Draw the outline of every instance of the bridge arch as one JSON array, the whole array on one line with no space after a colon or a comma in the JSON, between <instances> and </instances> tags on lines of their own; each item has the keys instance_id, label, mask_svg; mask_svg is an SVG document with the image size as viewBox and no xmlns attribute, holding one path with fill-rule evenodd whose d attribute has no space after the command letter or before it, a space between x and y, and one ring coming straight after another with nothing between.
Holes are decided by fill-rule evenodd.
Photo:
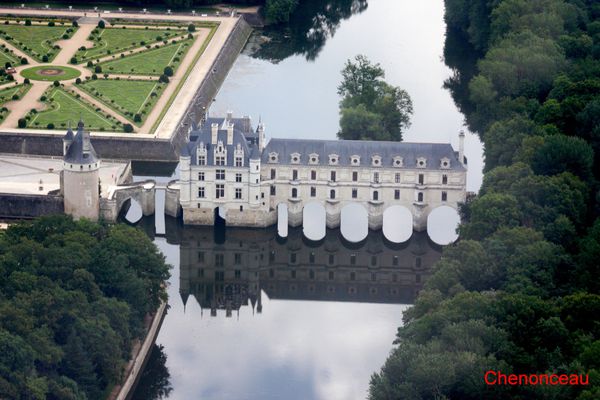
<instances>
[{"instance_id":1,"label":"bridge arch","mask_svg":"<svg viewBox=\"0 0 600 400\"><path fill-rule=\"evenodd\" d=\"M383 215L383 223L382 228L385 238L391 242L396 243L403 243L409 240L412 235L414 226L413 213L407 208L401 205L391 205L384 210Z\"/></svg>"},{"instance_id":2,"label":"bridge arch","mask_svg":"<svg viewBox=\"0 0 600 400\"><path fill-rule=\"evenodd\" d=\"M306 203L302 209L302 225L304 236L313 241L318 241L324 238L326 233L326 224L327 214L325 206L321 202L315 201Z\"/></svg>"},{"instance_id":3,"label":"bridge arch","mask_svg":"<svg viewBox=\"0 0 600 400\"><path fill-rule=\"evenodd\" d=\"M458 234L456 230L460 222L460 216L457 208L449 205L443 205L435 208L428 213L427 220L427 232L431 240L435 243L441 245L447 245L452 243L458 239Z\"/></svg>"},{"instance_id":4,"label":"bridge arch","mask_svg":"<svg viewBox=\"0 0 600 400\"><path fill-rule=\"evenodd\" d=\"M340 225L340 232L344 239L350 242L355 243L363 241L367 237L369 230L369 222L368 211L362 204L354 202L356 203L347 203L341 208Z\"/></svg>"}]
</instances>

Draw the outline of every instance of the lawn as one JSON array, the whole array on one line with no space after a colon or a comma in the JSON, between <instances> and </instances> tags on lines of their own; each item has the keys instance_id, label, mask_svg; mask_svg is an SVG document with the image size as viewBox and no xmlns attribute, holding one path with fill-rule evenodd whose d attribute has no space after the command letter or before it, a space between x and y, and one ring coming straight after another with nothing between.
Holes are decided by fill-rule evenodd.
<instances>
[{"instance_id":1,"label":"lawn","mask_svg":"<svg viewBox=\"0 0 600 400\"><path fill-rule=\"evenodd\" d=\"M6 48L0 48L0 67L4 68L5 64L9 62L14 66L20 64L20 62L14 54L14 53L5 47Z\"/></svg>"},{"instance_id":2,"label":"lawn","mask_svg":"<svg viewBox=\"0 0 600 400\"><path fill-rule=\"evenodd\" d=\"M166 45L157 49L153 49L118 59L104 62L99 64L102 68L103 72L111 74L112 73L138 75L161 75L166 66L172 66L174 71L178 66L193 42L189 39L185 39L173 44Z\"/></svg>"},{"instance_id":3,"label":"lawn","mask_svg":"<svg viewBox=\"0 0 600 400\"><path fill-rule=\"evenodd\" d=\"M21 99L26 92L31 88L31 85L20 84L20 85L9 86L8 88L4 88L0 89L0 105L4 105L4 103L8 102L13 100L13 96L16 95Z\"/></svg>"},{"instance_id":4,"label":"lawn","mask_svg":"<svg viewBox=\"0 0 600 400\"><path fill-rule=\"evenodd\" d=\"M56 55L59 51L53 48L55 42L63 39L63 35L71 36L77 28L69 26L57 26L53 27L41 25L36 25L26 26L21 24L12 23L8 25L0 25L0 31L1 37L34 58L38 61L42 61L42 56L47 55L50 62Z\"/></svg>"},{"instance_id":5,"label":"lawn","mask_svg":"<svg viewBox=\"0 0 600 400\"><path fill-rule=\"evenodd\" d=\"M85 50L80 50L77 54L78 58L84 61L96 59L129 50L184 35L187 31L181 30L151 29L125 27L125 29L121 28L115 28L95 29L87 40L94 42L94 46Z\"/></svg>"},{"instance_id":6,"label":"lawn","mask_svg":"<svg viewBox=\"0 0 600 400\"><path fill-rule=\"evenodd\" d=\"M53 124L56 129L65 128L69 122L74 123L80 119L84 121L87 127L92 130L99 130L114 131L120 128L120 123L113 118L103 115L100 111L96 111L93 106L75 97L59 88L52 88L44 94L48 99L45 101L48 106L46 110L35 113L31 112L28 115L29 121L27 127L47 129L49 124Z\"/></svg>"},{"instance_id":7,"label":"lawn","mask_svg":"<svg viewBox=\"0 0 600 400\"><path fill-rule=\"evenodd\" d=\"M23 77L33 80L46 81L57 81L74 79L80 76L80 71L74 68L62 66L53 66L43 65L41 66L33 67L22 70L20 73ZM51 74L47 75L43 73L49 71L59 72L55 75Z\"/></svg>"},{"instance_id":8,"label":"lawn","mask_svg":"<svg viewBox=\"0 0 600 400\"><path fill-rule=\"evenodd\" d=\"M139 80L133 80L100 79L83 82L79 87L97 99L110 107L134 123L139 126L143 123L161 95L166 85L157 81ZM135 114L139 114L140 120L135 122Z\"/></svg>"}]
</instances>

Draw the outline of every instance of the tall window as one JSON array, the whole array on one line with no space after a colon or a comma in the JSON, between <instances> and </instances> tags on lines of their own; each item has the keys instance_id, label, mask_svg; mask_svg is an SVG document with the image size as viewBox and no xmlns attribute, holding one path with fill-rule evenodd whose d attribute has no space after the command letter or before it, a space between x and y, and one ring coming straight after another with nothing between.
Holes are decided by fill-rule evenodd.
<instances>
[{"instance_id":1,"label":"tall window","mask_svg":"<svg viewBox=\"0 0 600 400\"><path fill-rule=\"evenodd\" d=\"M271 179L275 179L276 175L276 171L275 169L271 169L270 171L270 175Z\"/></svg>"},{"instance_id":2,"label":"tall window","mask_svg":"<svg viewBox=\"0 0 600 400\"><path fill-rule=\"evenodd\" d=\"M234 256L234 264L236 265L240 265L242 262L242 254L240 253L235 253ZM237 269L236 271L236 276L237 274Z\"/></svg>"},{"instance_id":3,"label":"tall window","mask_svg":"<svg viewBox=\"0 0 600 400\"><path fill-rule=\"evenodd\" d=\"M292 180L298 180L298 170L293 170L292 173Z\"/></svg>"},{"instance_id":4,"label":"tall window","mask_svg":"<svg viewBox=\"0 0 600 400\"><path fill-rule=\"evenodd\" d=\"M400 198L400 190L395 190L394 194L394 198L395 200L399 200Z\"/></svg>"},{"instance_id":5,"label":"tall window","mask_svg":"<svg viewBox=\"0 0 600 400\"><path fill-rule=\"evenodd\" d=\"M292 198L297 198L297 194L298 194L297 188L292 188Z\"/></svg>"},{"instance_id":6,"label":"tall window","mask_svg":"<svg viewBox=\"0 0 600 400\"><path fill-rule=\"evenodd\" d=\"M399 183L401 182L401 178L400 173L396 173L395 176L395 183Z\"/></svg>"},{"instance_id":7,"label":"tall window","mask_svg":"<svg viewBox=\"0 0 600 400\"><path fill-rule=\"evenodd\" d=\"M218 254L215 254L215 266L219 267L223 267L224 265L224 254L220 253L216 253Z\"/></svg>"},{"instance_id":8,"label":"tall window","mask_svg":"<svg viewBox=\"0 0 600 400\"><path fill-rule=\"evenodd\" d=\"M336 181L336 171L331 171L330 178L331 181L334 182Z\"/></svg>"},{"instance_id":9,"label":"tall window","mask_svg":"<svg viewBox=\"0 0 600 400\"><path fill-rule=\"evenodd\" d=\"M448 177L445 173L443 176L442 174L442 184L447 184L448 182Z\"/></svg>"},{"instance_id":10,"label":"tall window","mask_svg":"<svg viewBox=\"0 0 600 400\"><path fill-rule=\"evenodd\" d=\"M203 172L199 172L198 175L198 180L200 181L204 181L205 179L205 173Z\"/></svg>"},{"instance_id":11,"label":"tall window","mask_svg":"<svg viewBox=\"0 0 600 400\"><path fill-rule=\"evenodd\" d=\"M296 263L297 259L297 253L290 253L290 263Z\"/></svg>"},{"instance_id":12,"label":"tall window","mask_svg":"<svg viewBox=\"0 0 600 400\"><path fill-rule=\"evenodd\" d=\"M373 194L373 200L375 201L379 200L379 198L378 191L374 191Z\"/></svg>"},{"instance_id":13,"label":"tall window","mask_svg":"<svg viewBox=\"0 0 600 400\"><path fill-rule=\"evenodd\" d=\"M420 192L418 194L418 202L423 202L423 194L424 193Z\"/></svg>"},{"instance_id":14,"label":"tall window","mask_svg":"<svg viewBox=\"0 0 600 400\"><path fill-rule=\"evenodd\" d=\"M424 176L423 174L419 174L418 179L418 181L420 185L424 184Z\"/></svg>"},{"instance_id":15,"label":"tall window","mask_svg":"<svg viewBox=\"0 0 600 400\"><path fill-rule=\"evenodd\" d=\"M441 195L441 200L443 201L447 201L447 192L445 191L443 191Z\"/></svg>"},{"instance_id":16,"label":"tall window","mask_svg":"<svg viewBox=\"0 0 600 400\"><path fill-rule=\"evenodd\" d=\"M316 197L316 189L315 187L311 187L310 190L310 196L312 197Z\"/></svg>"},{"instance_id":17,"label":"tall window","mask_svg":"<svg viewBox=\"0 0 600 400\"><path fill-rule=\"evenodd\" d=\"M203 187L199 187L198 190L198 197L201 198L205 198L205 188Z\"/></svg>"},{"instance_id":18,"label":"tall window","mask_svg":"<svg viewBox=\"0 0 600 400\"><path fill-rule=\"evenodd\" d=\"M315 253L313 252L312 251L309 255L309 261L312 265L313 264L315 263Z\"/></svg>"},{"instance_id":19,"label":"tall window","mask_svg":"<svg viewBox=\"0 0 600 400\"><path fill-rule=\"evenodd\" d=\"M221 169L218 169L214 172L216 172L216 180L225 180L225 170Z\"/></svg>"},{"instance_id":20,"label":"tall window","mask_svg":"<svg viewBox=\"0 0 600 400\"><path fill-rule=\"evenodd\" d=\"M240 173L236 173L235 177L235 181L239 183L240 182L242 182L242 174Z\"/></svg>"},{"instance_id":21,"label":"tall window","mask_svg":"<svg viewBox=\"0 0 600 400\"><path fill-rule=\"evenodd\" d=\"M311 170L311 180L315 180L317 179L317 175L315 170Z\"/></svg>"},{"instance_id":22,"label":"tall window","mask_svg":"<svg viewBox=\"0 0 600 400\"><path fill-rule=\"evenodd\" d=\"M374 172L373 175L373 182L375 183L379 183L379 172Z\"/></svg>"},{"instance_id":23,"label":"tall window","mask_svg":"<svg viewBox=\"0 0 600 400\"><path fill-rule=\"evenodd\" d=\"M335 199L335 190L330 190L330 199Z\"/></svg>"},{"instance_id":24,"label":"tall window","mask_svg":"<svg viewBox=\"0 0 600 400\"><path fill-rule=\"evenodd\" d=\"M224 166L225 164L225 156L216 156L215 161L215 165L220 166Z\"/></svg>"},{"instance_id":25,"label":"tall window","mask_svg":"<svg viewBox=\"0 0 600 400\"><path fill-rule=\"evenodd\" d=\"M271 196L275 196L276 194L276 189L274 185L271 185L270 188L270 194Z\"/></svg>"},{"instance_id":26,"label":"tall window","mask_svg":"<svg viewBox=\"0 0 600 400\"><path fill-rule=\"evenodd\" d=\"M202 155L203 156L198 156L198 165L206 165L206 157Z\"/></svg>"},{"instance_id":27,"label":"tall window","mask_svg":"<svg viewBox=\"0 0 600 400\"><path fill-rule=\"evenodd\" d=\"M356 182L357 180L358 182L358 173L357 171L353 171L352 174L352 180Z\"/></svg>"},{"instance_id":28,"label":"tall window","mask_svg":"<svg viewBox=\"0 0 600 400\"><path fill-rule=\"evenodd\" d=\"M242 189L240 188L236 188L235 191L235 199L242 199Z\"/></svg>"},{"instance_id":29,"label":"tall window","mask_svg":"<svg viewBox=\"0 0 600 400\"><path fill-rule=\"evenodd\" d=\"M357 198L357 190L358 189L354 188L352 190L352 198Z\"/></svg>"},{"instance_id":30,"label":"tall window","mask_svg":"<svg viewBox=\"0 0 600 400\"><path fill-rule=\"evenodd\" d=\"M237 167L241 167L243 166L242 157L236 157L235 160L235 166Z\"/></svg>"},{"instance_id":31,"label":"tall window","mask_svg":"<svg viewBox=\"0 0 600 400\"><path fill-rule=\"evenodd\" d=\"M216 184L216 190L215 194L217 199L225 197L224 194L224 184Z\"/></svg>"},{"instance_id":32,"label":"tall window","mask_svg":"<svg viewBox=\"0 0 600 400\"><path fill-rule=\"evenodd\" d=\"M356 263L356 254L351 254L350 259L350 263L351 265L355 265Z\"/></svg>"}]
</instances>

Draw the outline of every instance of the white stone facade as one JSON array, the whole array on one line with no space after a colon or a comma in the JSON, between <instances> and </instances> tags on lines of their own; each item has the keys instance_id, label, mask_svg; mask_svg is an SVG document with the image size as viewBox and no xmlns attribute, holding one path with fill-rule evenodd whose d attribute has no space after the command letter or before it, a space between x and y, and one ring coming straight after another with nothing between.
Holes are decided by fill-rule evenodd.
<instances>
[{"instance_id":1,"label":"white stone facade","mask_svg":"<svg viewBox=\"0 0 600 400\"><path fill-rule=\"evenodd\" d=\"M464 133L460 137L461 147L457 153L447 144L425 144L361 141L333 141L272 139L263 149L264 128L261 123L256 131L235 129L237 121L229 116L223 119L209 119L210 126L196 132L180 159L181 189L180 199L185 224L209 225L214 223L215 208L222 208L220 214L225 217L227 225L255 227L268 226L277 223L277 206L286 203L288 211L288 224L298 227L302 222L302 210L308 202L317 202L325 206L328 228L339 227L342 207L351 203L360 203L368 211L370 229L381 229L384 209L393 205L404 206L412 212L414 228L419 231L425 230L429 212L439 206L445 205L455 208L466 199L466 164L463 152Z\"/></svg>"}]
</instances>

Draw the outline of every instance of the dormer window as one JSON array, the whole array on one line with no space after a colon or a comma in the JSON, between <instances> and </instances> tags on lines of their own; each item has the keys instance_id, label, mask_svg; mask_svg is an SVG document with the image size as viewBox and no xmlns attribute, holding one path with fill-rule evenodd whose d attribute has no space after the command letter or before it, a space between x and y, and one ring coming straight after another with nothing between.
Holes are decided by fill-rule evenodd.
<instances>
[{"instance_id":1,"label":"dormer window","mask_svg":"<svg viewBox=\"0 0 600 400\"><path fill-rule=\"evenodd\" d=\"M319 162L319 155L315 153L311 153L309 156L309 164L318 164Z\"/></svg>"},{"instance_id":2,"label":"dormer window","mask_svg":"<svg viewBox=\"0 0 600 400\"><path fill-rule=\"evenodd\" d=\"M399 167L403 167L403 158L399 156L395 157L394 156L393 162L393 166L399 168Z\"/></svg>"},{"instance_id":3,"label":"dormer window","mask_svg":"<svg viewBox=\"0 0 600 400\"><path fill-rule=\"evenodd\" d=\"M300 162L301 157L299 153L292 153L290 157L290 160L292 164L299 164Z\"/></svg>"},{"instance_id":4,"label":"dormer window","mask_svg":"<svg viewBox=\"0 0 600 400\"><path fill-rule=\"evenodd\" d=\"M336 154L330 154L329 157L329 164L332 165L337 165L339 160L339 156Z\"/></svg>"},{"instance_id":5,"label":"dormer window","mask_svg":"<svg viewBox=\"0 0 600 400\"><path fill-rule=\"evenodd\" d=\"M377 155L373 155L375 156L372 156L372 165L376 167L382 166L381 165L381 156Z\"/></svg>"},{"instance_id":6,"label":"dormer window","mask_svg":"<svg viewBox=\"0 0 600 400\"><path fill-rule=\"evenodd\" d=\"M359 166L360 164L360 156L356 155L354 155L350 157L350 161L352 166Z\"/></svg>"},{"instance_id":7,"label":"dormer window","mask_svg":"<svg viewBox=\"0 0 600 400\"><path fill-rule=\"evenodd\" d=\"M445 157L440 160L440 168L443 169L449 169L450 167L450 159L446 157Z\"/></svg>"},{"instance_id":8,"label":"dormer window","mask_svg":"<svg viewBox=\"0 0 600 400\"><path fill-rule=\"evenodd\" d=\"M418 157L416 161L416 164L417 168L426 168L427 164L427 162L426 158L422 157Z\"/></svg>"},{"instance_id":9,"label":"dormer window","mask_svg":"<svg viewBox=\"0 0 600 400\"><path fill-rule=\"evenodd\" d=\"M271 163L277 163L278 161L278 153L274 152L270 152L269 155L268 162Z\"/></svg>"}]
</instances>

